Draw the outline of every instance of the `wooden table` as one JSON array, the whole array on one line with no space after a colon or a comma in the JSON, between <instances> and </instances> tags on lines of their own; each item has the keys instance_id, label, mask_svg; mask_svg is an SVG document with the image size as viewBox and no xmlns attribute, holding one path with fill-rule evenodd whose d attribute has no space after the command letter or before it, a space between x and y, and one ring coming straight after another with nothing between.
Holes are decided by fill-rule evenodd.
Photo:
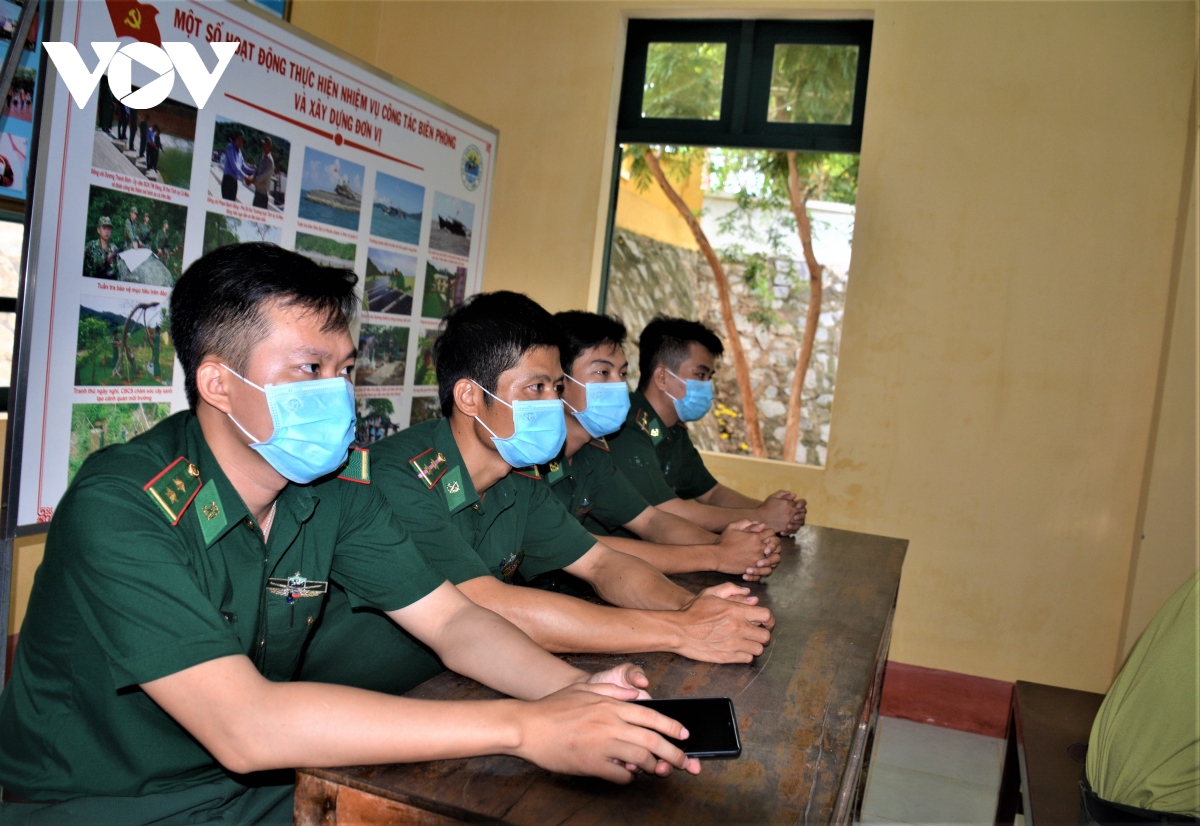
<instances>
[{"instance_id":1,"label":"wooden table","mask_svg":"<svg viewBox=\"0 0 1200 826\"><path fill-rule=\"evenodd\" d=\"M640 822L645 823L845 823L857 814L876 719L896 597L908 540L809 526L785 546L784 560L768 583L751 586L777 618L773 639L764 654L750 665L711 665L664 653L623 657L571 655L566 659L592 672L631 658L645 669L656 697L729 695L735 704L744 751L738 760L707 760L699 777L677 772L667 779L639 776L628 786L553 774L513 757L488 757L418 763L298 771L295 810L297 824L448 823L469 819L521 824ZM408 696L432 699L481 699L499 696L470 680L447 671L413 690ZM719 574L693 574L675 578L693 591L730 579Z\"/></svg>"},{"instance_id":2,"label":"wooden table","mask_svg":"<svg viewBox=\"0 0 1200 826\"><path fill-rule=\"evenodd\" d=\"M1023 813L1026 826L1077 823L1080 804L1079 781L1083 773L1086 750L1093 722L1104 698L1101 694L1017 680L1013 694L1007 731L1007 747L995 820L995 824L1012 824L1016 813Z\"/></svg>"}]
</instances>

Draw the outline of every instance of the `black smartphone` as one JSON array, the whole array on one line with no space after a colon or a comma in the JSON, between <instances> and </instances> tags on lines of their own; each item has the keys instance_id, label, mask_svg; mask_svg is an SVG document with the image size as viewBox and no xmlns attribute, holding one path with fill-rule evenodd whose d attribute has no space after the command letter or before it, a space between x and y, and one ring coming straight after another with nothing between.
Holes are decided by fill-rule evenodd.
<instances>
[{"instance_id":1,"label":"black smartphone","mask_svg":"<svg viewBox=\"0 0 1200 826\"><path fill-rule=\"evenodd\" d=\"M707 758L720 757L738 757L741 751L740 739L733 703L728 697L711 697L705 698L654 699L631 701L637 704L645 706L681 723L689 733L689 737L682 741L666 738L681 749L689 756Z\"/></svg>"}]
</instances>

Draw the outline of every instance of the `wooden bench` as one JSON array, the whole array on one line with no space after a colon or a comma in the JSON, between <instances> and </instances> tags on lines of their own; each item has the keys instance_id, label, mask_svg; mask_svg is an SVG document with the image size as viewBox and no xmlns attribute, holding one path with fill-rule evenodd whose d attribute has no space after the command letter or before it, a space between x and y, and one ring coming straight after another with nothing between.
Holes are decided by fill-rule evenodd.
<instances>
[{"instance_id":1,"label":"wooden bench","mask_svg":"<svg viewBox=\"0 0 1200 826\"><path fill-rule=\"evenodd\" d=\"M1023 813L1025 826L1077 823L1080 801L1078 782L1082 776L1087 745L1092 724L1105 695L1021 681L1017 681L1013 692L1007 729L1007 745L995 820L995 824L1012 824L1017 813Z\"/></svg>"}]
</instances>

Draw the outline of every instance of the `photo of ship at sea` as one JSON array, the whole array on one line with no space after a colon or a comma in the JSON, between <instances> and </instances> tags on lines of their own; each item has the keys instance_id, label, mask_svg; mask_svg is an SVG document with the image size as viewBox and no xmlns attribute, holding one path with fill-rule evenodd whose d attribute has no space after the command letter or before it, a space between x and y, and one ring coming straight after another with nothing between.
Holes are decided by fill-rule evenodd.
<instances>
[{"instance_id":1,"label":"photo of ship at sea","mask_svg":"<svg viewBox=\"0 0 1200 826\"><path fill-rule=\"evenodd\" d=\"M299 214L299 218L357 231L359 226L365 170L364 166L306 147L304 157Z\"/></svg>"},{"instance_id":2,"label":"photo of ship at sea","mask_svg":"<svg viewBox=\"0 0 1200 826\"><path fill-rule=\"evenodd\" d=\"M433 211L434 215L431 227L429 245L431 249L465 257L469 257L473 230L474 204L438 192L435 193Z\"/></svg>"},{"instance_id":3,"label":"photo of ship at sea","mask_svg":"<svg viewBox=\"0 0 1200 826\"><path fill-rule=\"evenodd\" d=\"M383 173L377 173L375 183L370 234L414 246L419 243L424 204L424 187Z\"/></svg>"}]
</instances>

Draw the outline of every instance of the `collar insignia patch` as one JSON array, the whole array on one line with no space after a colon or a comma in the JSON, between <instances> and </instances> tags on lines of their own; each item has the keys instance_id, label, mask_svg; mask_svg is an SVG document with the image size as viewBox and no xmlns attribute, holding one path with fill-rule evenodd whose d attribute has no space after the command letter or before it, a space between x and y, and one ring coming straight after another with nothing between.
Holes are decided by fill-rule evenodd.
<instances>
[{"instance_id":1,"label":"collar insignia patch","mask_svg":"<svg viewBox=\"0 0 1200 826\"><path fill-rule=\"evenodd\" d=\"M461 466L456 465L453 469L443 472L438 478L442 480L442 487L449 511L453 511L467 500L463 487Z\"/></svg>"},{"instance_id":2,"label":"collar insignia patch","mask_svg":"<svg viewBox=\"0 0 1200 826\"><path fill-rule=\"evenodd\" d=\"M606 438L604 436L591 440L588 444L605 452L610 452L610 448Z\"/></svg>"},{"instance_id":3,"label":"collar insignia patch","mask_svg":"<svg viewBox=\"0 0 1200 826\"><path fill-rule=\"evenodd\" d=\"M410 465L427 488L432 490L447 470L447 459L441 452L436 452L433 447L408 460Z\"/></svg>"},{"instance_id":4,"label":"collar insignia patch","mask_svg":"<svg viewBox=\"0 0 1200 826\"><path fill-rule=\"evenodd\" d=\"M197 517L206 545L210 545L228 524L228 517L214 479L210 479L198 492L201 505L197 511Z\"/></svg>"},{"instance_id":5,"label":"collar insignia patch","mask_svg":"<svg viewBox=\"0 0 1200 826\"><path fill-rule=\"evenodd\" d=\"M663 428L659 420L644 410L639 409L635 418L635 422L641 430L651 437L652 443L656 446L663 440Z\"/></svg>"},{"instance_id":6,"label":"collar insignia patch","mask_svg":"<svg viewBox=\"0 0 1200 826\"><path fill-rule=\"evenodd\" d=\"M545 479L549 485L553 485L560 481L565 477L565 471L560 461L554 461L549 463Z\"/></svg>"}]
</instances>

